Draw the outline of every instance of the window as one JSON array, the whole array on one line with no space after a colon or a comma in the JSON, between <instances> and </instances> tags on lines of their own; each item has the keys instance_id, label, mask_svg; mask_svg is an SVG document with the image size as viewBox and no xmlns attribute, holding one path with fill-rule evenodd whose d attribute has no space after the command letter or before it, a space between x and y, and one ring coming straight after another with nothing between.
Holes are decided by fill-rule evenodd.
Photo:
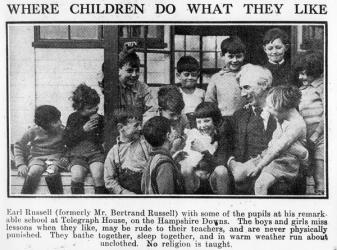
<instances>
[{"instance_id":1,"label":"window","mask_svg":"<svg viewBox=\"0 0 337 250\"><path fill-rule=\"evenodd\" d=\"M34 31L35 35L33 46L40 48L103 48L103 42L104 40L103 33L104 25L44 25L42 26L36 26ZM159 49L166 48L167 44L164 41L164 26L152 25L154 26L142 26L138 25L136 26L119 26L120 43L123 44L128 41L137 41L142 47Z\"/></svg>"},{"instance_id":2,"label":"window","mask_svg":"<svg viewBox=\"0 0 337 250\"><path fill-rule=\"evenodd\" d=\"M98 48L103 47L103 26L91 25L49 25L47 26L35 26L34 33L35 37L33 45L34 47L43 48Z\"/></svg>"},{"instance_id":3,"label":"window","mask_svg":"<svg viewBox=\"0 0 337 250\"><path fill-rule=\"evenodd\" d=\"M324 41L324 26L313 26L309 25L311 26L303 26L302 40L301 49L304 50L323 50L323 42L321 41Z\"/></svg>"}]
</instances>

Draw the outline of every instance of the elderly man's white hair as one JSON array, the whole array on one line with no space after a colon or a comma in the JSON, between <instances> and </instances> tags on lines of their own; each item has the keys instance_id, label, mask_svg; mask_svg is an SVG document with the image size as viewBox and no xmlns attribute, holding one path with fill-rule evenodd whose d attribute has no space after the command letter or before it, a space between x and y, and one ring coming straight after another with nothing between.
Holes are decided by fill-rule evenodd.
<instances>
[{"instance_id":1,"label":"elderly man's white hair","mask_svg":"<svg viewBox=\"0 0 337 250\"><path fill-rule=\"evenodd\" d=\"M266 68L262 66L258 65L248 64L243 65L237 76L238 81L241 82L255 82L259 84L260 85L264 85L269 88L270 86L271 88L272 80L273 80L272 73Z\"/></svg>"}]
</instances>

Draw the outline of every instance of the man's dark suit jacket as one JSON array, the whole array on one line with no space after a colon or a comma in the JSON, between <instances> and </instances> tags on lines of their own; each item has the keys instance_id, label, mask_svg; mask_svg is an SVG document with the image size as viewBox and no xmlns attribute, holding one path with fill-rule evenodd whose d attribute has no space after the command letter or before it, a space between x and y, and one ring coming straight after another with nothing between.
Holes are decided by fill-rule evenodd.
<instances>
[{"instance_id":1,"label":"man's dark suit jacket","mask_svg":"<svg viewBox=\"0 0 337 250\"><path fill-rule=\"evenodd\" d=\"M232 139L232 155L234 156L236 161L241 162L245 162L250 159L250 157L247 152L247 129L250 118L254 113L251 107L244 107L235 112L231 118L229 118L230 122ZM267 129L267 133L271 135L276 128L276 120L270 115L268 122ZM260 135L263 136L265 135Z\"/></svg>"}]
</instances>

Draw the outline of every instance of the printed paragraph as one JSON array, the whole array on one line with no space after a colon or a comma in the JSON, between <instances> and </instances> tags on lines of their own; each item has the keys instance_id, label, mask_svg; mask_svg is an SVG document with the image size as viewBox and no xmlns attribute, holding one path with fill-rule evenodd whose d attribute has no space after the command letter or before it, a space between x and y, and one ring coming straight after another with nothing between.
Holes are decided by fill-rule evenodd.
<instances>
[{"instance_id":1,"label":"printed paragraph","mask_svg":"<svg viewBox=\"0 0 337 250\"><path fill-rule=\"evenodd\" d=\"M112 247L181 248L209 248L220 249L233 247L237 241L282 241L286 240L297 241L328 241L328 228L327 215L323 210L311 211L297 211L287 210L273 211L263 210L253 211L225 210L221 211L173 210L153 210L149 209L135 210L96 209L81 209L77 210L55 209L36 210L28 209L7 209L6 218L6 239L27 238L36 238L66 240L86 240L91 239L96 240L98 245L102 247Z\"/></svg>"}]
</instances>

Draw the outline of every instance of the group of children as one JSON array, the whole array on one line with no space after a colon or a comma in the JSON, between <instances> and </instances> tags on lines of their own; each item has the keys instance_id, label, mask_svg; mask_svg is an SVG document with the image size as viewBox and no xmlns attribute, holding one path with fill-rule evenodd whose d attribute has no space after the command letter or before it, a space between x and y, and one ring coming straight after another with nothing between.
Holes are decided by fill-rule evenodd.
<instances>
[{"instance_id":1,"label":"group of children","mask_svg":"<svg viewBox=\"0 0 337 250\"><path fill-rule=\"evenodd\" d=\"M199 62L191 56L184 56L177 62L177 76L180 86L168 86L160 88L156 100L151 94L147 85L139 81L140 60L134 51L125 54L120 58L119 71L119 84L121 91L121 108L114 111L113 127L119 130L115 145L108 151L103 146L104 117L97 114L100 98L96 91L84 84L79 85L73 93L72 97L74 112L68 118L65 129L60 122L60 111L53 106L45 105L37 107L35 111L35 127L28 130L14 146L15 161L19 174L25 177L22 194L33 194L43 172L47 172L46 181L51 193L62 194L63 188L59 173L61 169L70 171L72 176L71 188L72 194L84 194L84 179L89 171L92 175L96 194L232 194L234 188L231 172L227 166L233 142L228 120L236 111L249 105L242 98L237 75L244 63L246 48L239 37L231 37L224 40L221 45L221 54L224 64L222 69L212 77L206 91L196 87L199 73ZM261 155L259 159L255 158L248 176L256 179L255 186L255 194L266 194L269 187L282 177L293 179L294 169L308 160L308 148L312 159L317 193L324 194L324 105L323 60L315 53L304 55L294 69L304 85L299 89L291 84L288 79L289 72L284 69L285 62L284 55L289 45L287 36L284 31L274 28L266 33L264 40L264 49L269 60L265 66L273 74L273 89L267 94L266 109L279 122L268 147ZM188 142L191 150L200 153L202 159L194 166L180 166L180 162L189 157L185 149L188 139L188 130L195 128L200 135ZM204 136L210 140L203 140Z\"/></svg>"}]
</instances>

